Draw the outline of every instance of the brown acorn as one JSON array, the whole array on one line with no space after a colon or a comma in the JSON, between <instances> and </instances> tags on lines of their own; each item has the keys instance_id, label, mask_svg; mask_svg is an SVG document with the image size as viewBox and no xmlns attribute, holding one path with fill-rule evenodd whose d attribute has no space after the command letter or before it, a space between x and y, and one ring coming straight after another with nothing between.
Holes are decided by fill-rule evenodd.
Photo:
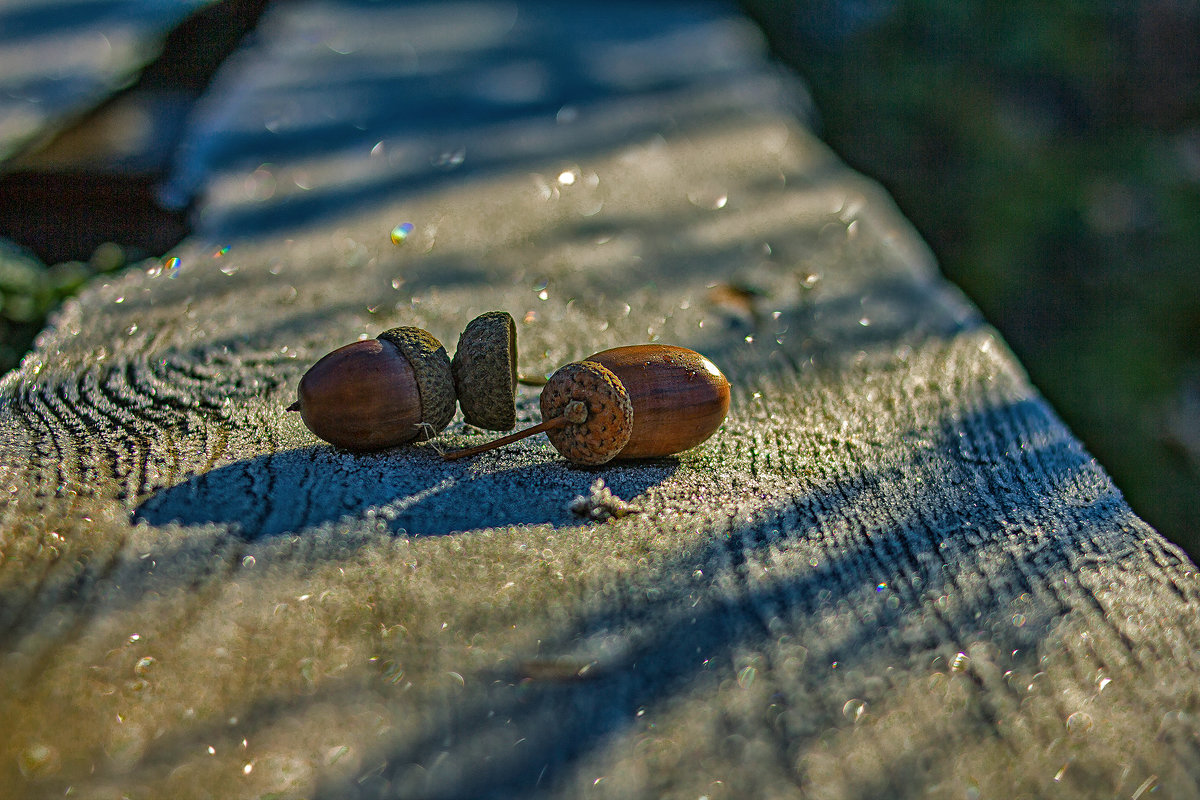
<instances>
[{"instance_id":1,"label":"brown acorn","mask_svg":"<svg viewBox=\"0 0 1200 800\"><path fill-rule=\"evenodd\" d=\"M455 413L455 395L449 358L440 342L426 331L413 327L401 327L382 332L376 339L358 341L339 348L322 357L301 379L298 390L299 400L287 409L299 412L306 426L319 438L338 446L354 450L375 450L433 436L445 428Z\"/></svg>"},{"instance_id":2,"label":"brown acorn","mask_svg":"<svg viewBox=\"0 0 1200 800\"><path fill-rule=\"evenodd\" d=\"M517 383L516 325L511 315L503 311L494 311L483 314L471 321L461 335L451 365L455 392L465 420L475 426L495 431L511 430L516 424L515 394Z\"/></svg>"},{"instance_id":3,"label":"brown acorn","mask_svg":"<svg viewBox=\"0 0 1200 800\"><path fill-rule=\"evenodd\" d=\"M551 377L541 395L542 424L482 445L445 454L447 460L478 454L543 431L563 456L575 463L597 466L615 458L627 459L671 455L694 447L710 437L721 425L729 411L730 389L727 379L713 363L695 351L671 345L650 344L613 348L560 368Z\"/></svg>"}]
</instances>

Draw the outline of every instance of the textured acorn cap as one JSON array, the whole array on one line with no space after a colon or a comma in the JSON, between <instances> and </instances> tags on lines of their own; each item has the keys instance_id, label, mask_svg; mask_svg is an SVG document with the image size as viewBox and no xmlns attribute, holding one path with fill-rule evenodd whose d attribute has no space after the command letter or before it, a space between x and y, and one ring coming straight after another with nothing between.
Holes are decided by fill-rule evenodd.
<instances>
[{"instance_id":1,"label":"textured acorn cap","mask_svg":"<svg viewBox=\"0 0 1200 800\"><path fill-rule=\"evenodd\" d=\"M628 392L617 377L605 367L595 362L585 361L565 365L553 374L541 394L540 404L543 420L563 416L570 401L582 401L587 407L587 417L582 423L570 423L545 432L557 450L570 461L586 465L603 464L617 455L627 445L633 426L633 409Z\"/></svg>"},{"instance_id":2,"label":"textured acorn cap","mask_svg":"<svg viewBox=\"0 0 1200 800\"><path fill-rule=\"evenodd\" d=\"M422 422L432 427L418 438L427 440L447 426L455 413L455 393L449 358L442 344L425 330L414 327L398 327L380 333L376 338L393 343L407 359L413 368L420 397Z\"/></svg>"},{"instance_id":3,"label":"textured acorn cap","mask_svg":"<svg viewBox=\"0 0 1200 800\"><path fill-rule=\"evenodd\" d=\"M466 422L481 428L500 431L513 429L516 422L515 394L517 382L516 325L511 315L503 311L487 312L471 321L461 335L451 365L455 391Z\"/></svg>"}]
</instances>

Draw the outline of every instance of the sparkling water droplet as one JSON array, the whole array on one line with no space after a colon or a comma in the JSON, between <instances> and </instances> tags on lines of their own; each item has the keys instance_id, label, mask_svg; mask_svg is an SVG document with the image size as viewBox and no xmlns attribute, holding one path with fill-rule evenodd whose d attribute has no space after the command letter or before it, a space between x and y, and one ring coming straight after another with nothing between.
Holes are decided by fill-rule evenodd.
<instances>
[{"instance_id":1,"label":"sparkling water droplet","mask_svg":"<svg viewBox=\"0 0 1200 800\"><path fill-rule=\"evenodd\" d=\"M248 555L243 558L241 563L244 568L251 568L255 566L256 560L253 555Z\"/></svg>"},{"instance_id":2,"label":"sparkling water droplet","mask_svg":"<svg viewBox=\"0 0 1200 800\"><path fill-rule=\"evenodd\" d=\"M431 163L436 168L449 171L457 168L462 165L465 160L465 148L459 148L457 149L444 151L434 158Z\"/></svg>"},{"instance_id":3,"label":"sparkling water droplet","mask_svg":"<svg viewBox=\"0 0 1200 800\"><path fill-rule=\"evenodd\" d=\"M18 768L23 775L28 778L39 778L52 774L58 770L60 760L58 751L51 746L41 743L34 743L21 752L18 758Z\"/></svg>"},{"instance_id":4,"label":"sparkling water droplet","mask_svg":"<svg viewBox=\"0 0 1200 800\"><path fill-rule=\"evenodd\" d=\"M853 722L857 723L863 716L866 712L867 707L867 703L857 698L852 698L843 705L842 713L845 717Z\"/></svg>"},{"instance_id":5,"label":"sparkling water droplet","mask_svg":"<svg viewBox=\"0 0 1200 800\"><path fill-rule=\"evenodd\" d=\"M170 257L164 262L163 267L168 273L169 278L174 278L178 275L182 265L181 259L178 257Z\"/></svg>"},{"instance_id":6,"label":"sparkling water droplet","mask_svg":"<svg viewBox=\"0 0 1200 800\"><path fill-rule=\"evenodd\" d=\"M753 684L757 674L756 668L752 666L746 666L740 670L737 677L737 681L740 687L744 689L750 688Z\"/></svg>"},{"instance_id":7,"label":"sparkling water droplet","mask_svg":"<svg viewBox=\"0 0 1200 800\"><path fill-rule=\"evenodd\" d=\"M725 192L694 191L687 194L689 202L698 207L709 210L719 210L725 208L728 202L728 196Z\"/></svg>"},{"instance_id":8,"label":"sparkling water droplet","mask_svg":"<svg viewBox=\"0 0 1200 800\"><path fill-rule=\"evenodd\" d=\"M951 672L963 672L970 666L970 659L963 651L956 654L951 665Z\"/></svg>"},{"instance_id":9,"label":"sparkling water droplet","mask_svg":"<svg viewBox=\"0 0 1200 800\"><path fill-rule=\"evenodd\" d=\"M398 225L393 228L390 234L390 239L394 245L400 245L406 240L413 231L415 227L413 223L409 222L405 222ZM394 288L399 288L395 286L395 281L393 281Z\"/></svg>"},{"instance_id":10,"label":"sparkling water droplet","mask_svg":"<svg viewBox=\"0 0 1200 800\"><path fill-rule=\"evenodd\" d=\"M1094 725L1094 721L1090 714L1081 711L1071 714L1066 721L1066 727L1069 734L1076 736L1082 736L1088 734Z\"/></svg>"}]
</instances>

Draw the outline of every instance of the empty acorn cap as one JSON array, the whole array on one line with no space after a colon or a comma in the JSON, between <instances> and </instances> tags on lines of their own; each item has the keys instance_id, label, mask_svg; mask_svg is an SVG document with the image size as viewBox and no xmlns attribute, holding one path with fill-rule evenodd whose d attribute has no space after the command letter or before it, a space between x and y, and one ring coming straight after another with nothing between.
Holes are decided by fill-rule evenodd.
<instances>
[{"instance_id":1,"label":"empty acorn cap","mask_svg":"<svg viewBox=\"0 0 1200 800\"><path fill-rule=\"evenodd\" d=\"M408 360L414 371L421 402L422 423L430 426L418 439L429 439L448 425L455 412L455 395L449 357L441 343L425 330L414 327L398 327L380 333L376 338L393 343Z\"/></svg>"},{"instance_id":2,"label":"empty acorn cap","mask_svg":"<svg viewBox=\"0 0 1200 800\"><path fill-rule=\"evenodd\" d=\"M540 408L544 420L568 414L567 405L573 401L582 401L587 407L586 419L578 423L573 422L545 432L556 449L571 462L587 465L603 464L615 457L629 441L633 426L633 408L627 391L615 374L597 362L583 361L565 365L555 372L541 393Z\"/></svg>"},{"instance_id":3,"label":"empty acorn cap","mask_svg":"<svg viewBox=\"0 0 1200 800\"><path fill-rule=\"evenodd\" d=\"M500 431L513 429L516 422L515 396L517 383L516 325L511 315L503 311L487 312L471 321L461 335L451 365L455 390L466 422L481 428Z\"/></svg>"}]
</instances>

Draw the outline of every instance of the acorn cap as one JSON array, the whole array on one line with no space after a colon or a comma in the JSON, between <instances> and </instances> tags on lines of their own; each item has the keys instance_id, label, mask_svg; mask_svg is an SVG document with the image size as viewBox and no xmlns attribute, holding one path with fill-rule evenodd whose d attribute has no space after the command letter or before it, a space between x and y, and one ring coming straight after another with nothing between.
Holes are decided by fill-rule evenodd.
<instances>
[{"instance_id":1,"label":"acorn cap","mask_svg":"<svg viewBox=\"0 0 1200 800\"><path fill-rule=\"evenodd\" d=\"M447 426L455 413L455 397L449 357L441 343L425 330L414 327L398 327L380 333L377 338L395 345L410 363L414 371L421 402L422 423L431 426L432 430L427 429L417 438L422 440L431 438Z\"/></svg>"},{"instance_id":2,"label":"acorn cap","mask_svg":"<svg viewBox=\"0 0 1200 800\"><path fill-rule=\"evenodd\" d=\"M633 408L627 391L615 374L596 362L582 361L565 365L553 374L541 394L540 404L543 420L568 415L567 405L573 401L583 401L587 410L586 419L546 431L546 435L557 450L570 461L586 465L603 464L615 457L628 443L633 426Z\"/></svg>"},{"instance_id":3,"label":"acorn cap","mask_svg":"<svg viewBox=\"0 0 1200 800\"><path fill-rule=\"evenodd\" d=\"M471 321L461 335L451 365L454 387L466 422L481 428L500 431L513 429L516 422L515 396L517 383L516 325L511 315L503 311L487 312Z\"/></svg>"}]
</instances>

